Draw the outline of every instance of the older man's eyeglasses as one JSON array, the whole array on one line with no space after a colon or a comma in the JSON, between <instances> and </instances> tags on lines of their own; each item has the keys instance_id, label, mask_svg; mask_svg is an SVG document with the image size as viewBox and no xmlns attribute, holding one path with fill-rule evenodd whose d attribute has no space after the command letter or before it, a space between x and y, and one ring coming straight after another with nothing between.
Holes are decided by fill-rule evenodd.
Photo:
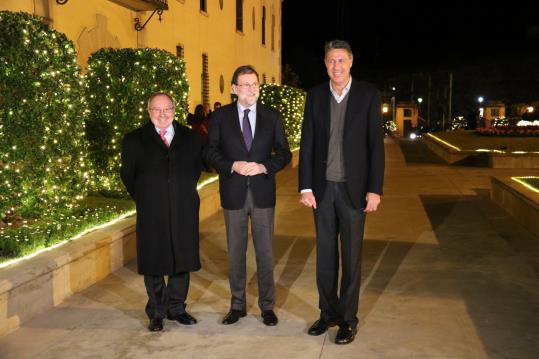
<instances>
[{"instance_id":1,"label":"older man's eyeglasses","mask_svg":"<svg viewBox=\"0 0 539 359\"><path fill-rule=\"evenodd\" d=\"M243 89L258 89L259 87L259 83L254 83L250 84L248 83L244 83L242 84L238 84L237 86Z\"/></svg>"},{"instance_id":2,"label":"older man's eyeglasses","mask_svg":"<svg viewBox=\"0 0 539 359\"><path fill-rule=\"evenodd\" d=\"M158 114L162 113L167 114L171 114L174 112L175 108L174 107L171 107L167 108L150 108L150 112L151 112L154 114Z\"/></svg>"}]
</instances>

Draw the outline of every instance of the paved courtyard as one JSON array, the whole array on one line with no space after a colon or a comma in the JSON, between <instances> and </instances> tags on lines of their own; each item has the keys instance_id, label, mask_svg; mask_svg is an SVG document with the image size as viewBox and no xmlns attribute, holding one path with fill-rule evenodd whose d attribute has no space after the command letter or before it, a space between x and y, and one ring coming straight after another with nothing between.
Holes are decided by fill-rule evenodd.
<instances>
[{"instance_id":1,"label":"paved courtyard","mask_svg":"<svg viewBox=\"0 0 539 359\"><path fill-rule=\"evenodd\" d=\"M539 239L524 230L509 216L489 200L490 175L534 174L524 170L497 170L486 168L448 166L427 155L419 144L405 142L402 147L389 138L386 142L386 177L385 192L379 212L368 216L364 248L362 292L359 311L360 325L356 340L348 346L334 345L336 327L320 337L307 336L307 328L318 316L315 276L315 248L312 212L298 204L296 170L288 169L279 174L274 249L278 327L264 327L257 305L256 271L252 242L248 254L248 316L232 326L219 324L229 305L226 244L223 218L221 212L201 223L201 255L203 269L192 276L187 310L200 320L192 328L165 320L165 331L158 333L148 333L144 309L146 295L142 279L136 272L136 266L133 262L53 309L27 322L18 330L0 339L0 358L254 358L302 358L317 359L340 358L539 358Z\"/></svg>"}]
</instances>

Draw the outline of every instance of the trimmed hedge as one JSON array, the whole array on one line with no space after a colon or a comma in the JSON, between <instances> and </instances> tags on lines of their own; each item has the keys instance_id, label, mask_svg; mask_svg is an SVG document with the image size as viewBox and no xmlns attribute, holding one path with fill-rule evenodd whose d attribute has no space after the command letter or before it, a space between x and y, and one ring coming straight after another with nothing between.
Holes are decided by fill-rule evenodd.
<instances>
[{"instance_id":1,"label":"trimmed hedge","mask_svg":"<svg viewBox=\"0 0 539 359\"><path fill-rule=\"evenodd\" d=\"M261 102L278 110L282 114L284 123L285 130L291 150L299 147L301 134L301 127L303 119L303 114L306 98L306 92L297 88L285 85L263 84L260 89L260 100Z\"/></svg>"},{"instance_id":2,"label":"trimmed hedge","mask_svg":"<svg viewBox=\"0 0 539 359\"><path fill-rule=\"evenodd\" d=\"M59 212L73 208L86 191L86 148L84 134L84 117L86 110L80 69L77 63L74 45L65 35L54 30L41 22L40 18L24 13L3 12L0 15L0 114L0 215L2 227L11 226L25 220L34 220L51 212Z\"/></svg>"},{"instance_id":3,"label":"trimmed hedge","mask_svg":"<svg viewBox=\"0 0 539 359\"><path fill-rule=\"evenodd\" d=\"M87 136L90 146L89 157L96 173L91 182L92 190L106 194L124 196L126 193L119 176L121 144L124 134L146 123L149 119L146 109L146 101L150 94L156 92L167 92L174 98L176 105L176 120L185 123L188 112L188 92L189 88L185 72L184 61L163 50L155 49L101 49L91 56L88 63L87 85L89 111L87 123Z\"/></svg>"}]
</instances>

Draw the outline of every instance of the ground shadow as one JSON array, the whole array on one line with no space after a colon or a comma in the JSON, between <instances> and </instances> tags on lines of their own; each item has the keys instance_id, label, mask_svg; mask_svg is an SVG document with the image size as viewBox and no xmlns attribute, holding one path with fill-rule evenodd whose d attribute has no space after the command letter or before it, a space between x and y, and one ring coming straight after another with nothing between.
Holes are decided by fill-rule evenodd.
<instances>
[{"instance_id":1,"label":"ground shadow","mask_svg":"<svg viewBox=\"0 0 539 359\"><path fill-rule=\"evenodd\" d=\"M420 197L440 246L442 258L448 262L448 274L457 284L461 297L465 302L470 317L489 356L504 357L535 358L539 352L539 304L537 272L538 256L538 239L525 230L500 208L490 201L487 191L478 191L476 196L440 196L424 195Z\"/></svg>"}]
</instances>

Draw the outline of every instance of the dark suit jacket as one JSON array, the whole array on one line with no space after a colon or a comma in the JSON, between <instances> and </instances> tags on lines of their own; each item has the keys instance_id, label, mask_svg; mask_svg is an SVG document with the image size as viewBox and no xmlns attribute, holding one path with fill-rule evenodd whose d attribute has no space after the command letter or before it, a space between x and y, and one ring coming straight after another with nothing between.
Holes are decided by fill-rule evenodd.
<instances>
[{"instance_id":1,"label":"dark suit jacket","mask_svg":"<svg viewBox=\"0 0 539 359\"><path fill-rule=\"evenodd\" d=\"M379 93L372 85L353 79L349 94L345 118L343 140L343 151L346 182L349 196L355 208L364 208L366 204L365 196L367 192L382 194L384 171L384 159L383 128L381 113L381 102ZM326 172L330 124L330 101L332 96L328 81L313 88L308 93L305 108L300 147L299 180L299 189L312 189L318 203L322 200L326 185Z\"/></svg>"},{"instance_id":2,"label":"dark suit jacket","mask_svg":"<svg viewBox=\"0 0 539 359\"><path fill-rule=\"evenodd\" d=\"M201 268L199 257L199 200L197 185L201 169L201 142L198 134L174 121L175 134L169 148L164 145L151 122L125 135L122 146L122 155L121 178L127 190L135 201L137 212L137 224L136 222L138 273L148 275L167 275L195 271Z\"/></svg>"},{"instance_id":3,"label":"dark suit jacket","mask_svg":"<svg viewBox=\"0 0 539 359\"><path fill-rule=\"evenodd\" d=\"M212 113L207 144L204 157L210 165L219 171L221 206L226 209L239 209L243 207L247 192L248 180L252 193L255 206L259 208L270 208L275 206L276 195L275 174L289 163L291 156L281 117L280 112L257 102L256 125L251 150L247 151L243 138L238 113L237 103L233 103L220 108ZM233 161L245 161L263 163L268 173L249 177L231 172Z\"/></svg>"}]
</instances>

